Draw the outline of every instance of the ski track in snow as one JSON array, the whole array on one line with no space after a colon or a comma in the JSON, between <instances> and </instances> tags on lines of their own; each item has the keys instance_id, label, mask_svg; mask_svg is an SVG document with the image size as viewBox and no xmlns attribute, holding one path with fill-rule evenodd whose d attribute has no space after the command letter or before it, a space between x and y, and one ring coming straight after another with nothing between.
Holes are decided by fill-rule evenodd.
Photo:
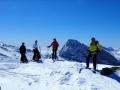
<instances>
[{"instance_id":1,"label":"ski track in snow","mask_svg":"<svg viewBox=\"0 0 120 90\"><path fill-rule=\"evenodd\" d=\"M108 89L115 90L119 90L120 88L120 83L110 78L100 75L99 73L95 74L90 70L85 69L82 68L85 68L85 65L82 63L64 61L58 61L54 63L49 59L45 59L43 64L39 63L31 62L27 64L11 63L0 63L0 85L2 89L3 90L110 90ZM80 74L79 72L80 68L84 69L81 72Z\"/></svg>"}]
</instances>

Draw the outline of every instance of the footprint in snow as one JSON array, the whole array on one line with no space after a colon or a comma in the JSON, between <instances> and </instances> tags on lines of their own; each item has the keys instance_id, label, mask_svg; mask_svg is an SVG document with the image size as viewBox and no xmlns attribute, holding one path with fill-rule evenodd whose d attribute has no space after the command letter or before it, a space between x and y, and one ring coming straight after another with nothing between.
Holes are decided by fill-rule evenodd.
<instances>
[{"instance_id":1,"label":"footprint in snow","mask_svg":"<svg viewBox=\"0 0 120 90\"><path fill-rule=\"evenodd\" d=\"M50 73L50 76L54 76L54 75L62 73L59 71L54 71Z\"/></svg>"},{"instance_id":2,"label":"footprint in snow","mask_svg":"<svg viewBox=\"0 0 120 90\"><path fill-rule=\"evenodd\" d=\"M100 88L94 85L91 85L91 90L100 90Z\"/></svg>"},{"instance_id":3,"label":"footprint in snow","mask_svg":"<svg viewBox=\"0 0 120 90\"><path fill-rule=\"evenodd\" d=\"M84 78L79 78L78 80L78 84L80 85L84 85L82 84L86 83L86 79Z\"/></svg>"},{"instance_id":4,"label":"footprint in snow","mask_svg":"<svg viewBox=\"0 0 120 90\"><path fill-rule=\"evenodd\" d=\"M73 75L69 72L65 73L66 74L62 77L61 77L60 81L60 85L67 84L65 83L69 82L70 78L71 80L71 75Z\"/></svg>"}]
</instances>

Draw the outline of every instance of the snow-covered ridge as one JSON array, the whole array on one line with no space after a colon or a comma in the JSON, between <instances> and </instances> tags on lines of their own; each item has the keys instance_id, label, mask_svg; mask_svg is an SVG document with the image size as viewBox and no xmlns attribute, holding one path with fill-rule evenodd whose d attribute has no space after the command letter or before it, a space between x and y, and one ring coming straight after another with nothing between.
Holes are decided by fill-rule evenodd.
<instances>
[{"instance_id":1,"label":"snow-covered ridge","mask_svg":"<svg viewBox=\"0 0 120 90\"><path fill-rule=\"evenodd\" d=\"M20 58L19 47L18 46L10 45L6 44L2 42L0 42L0 60L6 59L7 59L8 62L8 59L19 59ZM51 54L51 50L50 50L46 48L42 48L40 51L43 58L49 58ZM31 60L33 55L32 46L30 47L26 47L27 51L27 53L26 53L28 57L29 60ZM4 60L4 61L5 61L6 60Z\"/></svg>"},{"instance_id":2,"label":"snow-covered ridge","mask_svg":"<svg viewBox=\"0 0 120 90\"><path fill-rule=\"evenodd\" d=\"M20 56L18 52L19 49L20 48L12 45L7 45L3 43L1 44L0 45L0 84L1 90L110 90L108 89L115 90L119 90L120 88L120 82L112 78L100 75L99 73L95 74L90 70L85 69L85 63L72 62L66 61L61 58L60 57L58 62L57 60L54 64L53 61L50 59L45 59L47 55L49 55L51 54L50 50L44 49L43 48L41 52L43 56L42 58L43 62L44 63L38 63L30 61L32 57L31 49L28 50L27 55L29 62L28 64L20 64L19 56ZM98 67L97 68L101 70L104 67L111 67L113 66L103 65L98 65ZM120 71L116 72L116 75L120 75ZM79 73L80 69L84 69L80 72L82 73ZM92 68L92 65L89 66ZM106 84L107 81L107 86Z\"/></svg>"},{"instance_id":3,"label":"snow-covered ridge","mask_svg":"<svg viewBox=\"0 0 120 90\"><path fill-rule=\"evenodd\" d=\"M27 64L11 63L6 63L8 64L2 63L0 63L0 85L2 90L49 90L47 89L52 90L110 90L108 89L115 90L119 90L120 88L120 83L113 79L105 76L100 75L99 73L95 74L90 70L84 69L80 74L79 71L81 68L85 68L85 64L83 63L72 62L64 61L65 62L58 61L54 63L53 63L51 59L46 59L45 58L44 63L39 63L31 62ZM104 65L100 65L99 69L100 68L104 67ZM106 84L107 81L107 86ZM7 65L7 69L6 67Z\"/></svg>"},{"instance_id":4,"label":"snow-covered ridge","mask_svg":"<svg viewBox=\"0 0 120 90\"><path fill-rule=\"evenodd\" d=\"M116 56L116 59L120 60L120 49L116 50L110 52L115 58Z\"/></svg>"},{"instance_id":5,"label":"snow-covered ridge","mask_svg":"<svg viewBox=\"0 0 120 90\"><path fill-rule=\"evenodd\" d=\"M87 54L88 47L83 44L79 43L81 44L74 44L78 41L75 41L71 39L69 40L72 46L73 45L72 47L67 46L67 43L61 51L60 51L60 57L61 56L63 56L67 55L67 57L71 58L71 56L72 54L73 55L72 58L73 61L74 59L74 57L77 61L77 59L80 60L84 60L86 58ZM19 48L18 46L10 45L6 44L2 42L0 42L0 59L7 58L20 58L19 52ZM117 59L120 60L120 50L114 50L114 49L110 47L111 48L105 48L104 46L104 49L107 50L105 51L109 53ZM51 53L51 52L50 50L46 48L42 48L41 51L41 53L44 58L46 58L50 57ZM32 56L32 48L29 49L27 46L27 54L31 54ZM74 52L75 49L79 49L78 50ZM61 55L61 52L66 52L64 53ZM67 54L66 50L67 51L68 49L69 51ZM75 53L77 53L76 55L77 56L74 56ZM68 54L71 52L71 55L70 55ZM103 57L105 57L104 55L106 54L104 54ZM74 49L74 50L71 49L75 48ZM77 52L79 52L78 54ZM74 46L75 45L77 46Z\"/></svg>"},{"instance_id":6,"label":"snow-covered ridge","mask_svg":"<svg viewBox=\"0 0 120 90\"><path fill-rule=\"evenodd\" d=\"M0 45L0 56L3 56L3 58L9 58L7 57L11 58L15 57L17 55L16 50L19 48L11 45L8 45L1 42Z\"/></svg>"}]
</instances>

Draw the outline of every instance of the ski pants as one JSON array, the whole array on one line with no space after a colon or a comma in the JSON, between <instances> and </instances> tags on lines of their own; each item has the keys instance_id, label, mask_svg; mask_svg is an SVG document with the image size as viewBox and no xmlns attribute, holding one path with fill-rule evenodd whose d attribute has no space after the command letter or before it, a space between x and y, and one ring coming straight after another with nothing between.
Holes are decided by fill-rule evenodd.
<instances>
[{"instance_id":1,"label":"ski pants","mask_svg":"<svg viewBox=\"0 0 120 90\"><path fill-rule=\"evenodd\" d=\"M35 60L36 56L37 52L38 54L38 49L34 49L33 51L34 55L33 56L33 60Z\"/></svg>"},{"instance_id":2,"label":"ski pants","mask_svg":"<svg viewBox=\"0 0 120 90\"><path fill-rule=\"evenodd\" d=\"M26 56L25 53L22 53L21 56L21 62L23 63L27 63L28 61Z\"/></svg>"},{"instance_id":3,"label":"ski pants","mask_svg":"<svg viewBox=\"0 0 120 90\"><path fill-rule=\"evenodd\" d=\"M94 54L89 53L88 58L87 56L86 65L88 69L89 67L89 63L91 58L93 58L93 65L95 71L96 69L97 64L96 66L97 63L97 54L96 53Z\"/></svg>"},{"instance_id":4,"label":"ski pants","mask_svg":"<svg viewBox=\"0 0 120 90\"><path fill-rule=\"evenodd\" d=\"M52 59L57 59L57 49L53 49L52 55Z\"/></svg>"}]
</instances>

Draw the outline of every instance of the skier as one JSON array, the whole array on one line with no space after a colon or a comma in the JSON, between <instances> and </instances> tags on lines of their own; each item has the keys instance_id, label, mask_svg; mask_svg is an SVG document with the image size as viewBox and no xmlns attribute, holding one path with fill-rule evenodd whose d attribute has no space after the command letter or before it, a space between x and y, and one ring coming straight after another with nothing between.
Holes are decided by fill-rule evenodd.
<instances>
[{"instance_id":1,"label":"skier","mask_svg":"<svg viewBox=\"0 0 120 90\"><path fill-rule=\"evenodd\" d=\"M28 61L26 55L26 50L25 43L21 43L23 44L21 45L19 51L20 49L21 58L21 62L24 63L28 63Z\"/></svg>"},{"instance_id":2,"label":"skier","mask_svg":"<svg viewBox=\"0 0 120 90\"><path fill-rule=\"evenodd\" d=\"M89 66L89 62L91 57L93 58L93 62L94 72L96 72L96 68L97 64L96 66L97 60L97 56L100 52L101 51L101 47L98 41L95 41L97 40L93 37L91 40L90 47L89 48L89 52L86 62L86 67L88 70Z\"/></svg>"},{"instance_id":3,"label":"skier","mask_svg":"<svg viewBox=\"0 0 120 90\"><path fill-rule=\"evenodd\" d=\"M38 41L36 40L34 45L33 46L33 53L34 51L33 60L35 61L39 61L39 60L41 57L40 53L38 49Z\"/></svg>"},{"instance_id":4,"label":"skier","mask_svg":"<svg viewBox=\"0 0 120 90\"><path fill-rule=\"evenodd\" d=\"M59 45L55 37L53 40L53 41L49 47L48 45L48 48L52 47L52 59L54 63L57 58L57 52Z\"/></svg>"}]
</instances>

